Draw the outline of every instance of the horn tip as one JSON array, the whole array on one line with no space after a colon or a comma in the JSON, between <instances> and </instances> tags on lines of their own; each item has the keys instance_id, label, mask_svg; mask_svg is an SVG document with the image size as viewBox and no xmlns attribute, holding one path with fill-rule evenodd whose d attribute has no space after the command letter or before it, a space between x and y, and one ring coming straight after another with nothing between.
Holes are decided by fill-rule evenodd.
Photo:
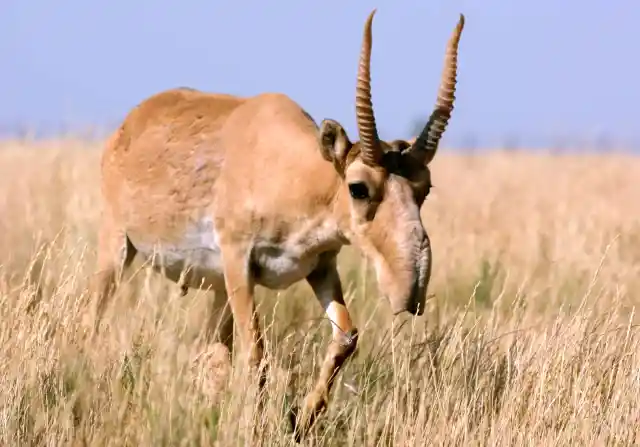
<instances>
[{"instance_id":1,"label":"horn tip","mask_svg":"<svg viewBox=\"0 0 640 447\"><path fill-rule=\"evenodd\" d=\"M367 19L367 24L369 24L370 25L377 11L377 8L374 8L370 13Z\"/></svg>"}]
</instances>

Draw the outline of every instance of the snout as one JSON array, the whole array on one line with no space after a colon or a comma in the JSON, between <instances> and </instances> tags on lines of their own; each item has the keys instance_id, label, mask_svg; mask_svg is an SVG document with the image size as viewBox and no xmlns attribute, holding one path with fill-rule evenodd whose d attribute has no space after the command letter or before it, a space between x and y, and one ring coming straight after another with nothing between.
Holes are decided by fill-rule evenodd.
<instances>
[{"instance_id":1,"label":"snout","mask_svg":"<svg viewBox=\"0 0 640 447\"><path fill-rule=\"evenodd\" d=\"M426 298L431 272L431 249L429 239L426 234L420 239L418 255L414 261L412 270L410 275L410 279L404 288L406 292L389 300L394 315L406 312L414 316L419 316L423 315L425 310Z\"/></svg>"}]
</instances>

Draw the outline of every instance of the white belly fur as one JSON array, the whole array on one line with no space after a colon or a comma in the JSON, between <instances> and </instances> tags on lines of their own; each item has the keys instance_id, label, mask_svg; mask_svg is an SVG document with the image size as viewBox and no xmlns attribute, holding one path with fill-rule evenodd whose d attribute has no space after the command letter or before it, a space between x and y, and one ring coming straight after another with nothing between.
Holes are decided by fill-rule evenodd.
<instances>
[{"instance_id":1,"label":"white belly fur","mask_svg":"<svg viewBox=\"0 0 640 447\"><path fill-rule=\"evenodd\" d=\"M131 241L140 255L148 260L153 257L152 267L173 281L179 282L183 273L187 267L186 283L188 287L219 290L224 289L223 257L219 244L219 238L216 232L211 217L203 220L186 232L183 239L177 243L159 245L141 244ZM274 289L283 289L304 278L317 266L318 256L307 256L303 244L273 244L266 241L257 240L251 250L251 262L255 268L255 283Z\"/></svg>"},{"instance_id":2,"label":"white belly fur","mask_svg":"<svg viewBox=\"0 0 640 447\"><path fill-rule=\"evenodd\" d=\"M133 239L132 243L137 250L139 255L150 261L153 268L172 280L178 283L186 270L185 282L188 286L194 288L205 288L219 289L224 288L224 282L222 256L219 244L219 240L214 228L213 219L208 218L202 220L186 231L181 241L173 243L149 244L139 243Z\"/></svg>"},{"instance_id":3,"label":"white belly fur","mask_svg":"<svg viewBox=\"0 0 640 447\"><path fill-rule=\"evenodd\" d=\"M317 266L318 260L318 256L304 256L304 250L300 250L299 247L288 247L284 244L280 245L271 244L266 242L258 242L253 250L252 257L253 262L257 269L255 281L261 285L273 289L282 289L286 288L292 284L305 278Z\"/></svg>"}]
</instances>

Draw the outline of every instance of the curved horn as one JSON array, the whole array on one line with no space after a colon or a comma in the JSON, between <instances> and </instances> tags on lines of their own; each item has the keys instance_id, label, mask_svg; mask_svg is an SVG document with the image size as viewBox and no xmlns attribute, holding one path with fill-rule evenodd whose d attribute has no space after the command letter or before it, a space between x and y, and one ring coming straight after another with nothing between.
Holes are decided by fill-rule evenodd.
<instances>
[{"instance_id":1,"label":"curved horn","mask_svg":"<svg viewBox=\"0 0 640 447\"><path fill-rule=\"evenodd\" d=\"M460 14L459 20L447 44L445 59L440 85L434 110L424 128L412 146L409 150L421 163L429 163L433 159L440 140L447 126L454 107L457 67L458 46L465 21L464 15Z\"/></svg>"},{"instance_id":2,"label":"curved horn","mask_svg":"<svg viewBox=\"0 0 640 447\"><path fill-rule=\"evenodd\" d=\"M356 107L357 123L362 149L362 159L365 164L372 166L378 165L382 155L380 147L371 97L370 72L370 64L372 41L372 34L371 27L376 8L369 15L365 25L359 63L356 91Z\"/></svg>"}]
</instances>

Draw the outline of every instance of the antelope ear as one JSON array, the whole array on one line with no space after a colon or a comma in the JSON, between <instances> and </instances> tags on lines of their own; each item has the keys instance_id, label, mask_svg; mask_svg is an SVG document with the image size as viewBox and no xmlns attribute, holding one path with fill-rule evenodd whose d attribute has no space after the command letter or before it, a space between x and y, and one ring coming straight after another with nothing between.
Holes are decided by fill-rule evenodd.
<instances>
[{"instance_id":1,"label":"antelope ear","mask_svg":"<svg viewBox=\"0 0 640 447\"><path fill-rule=\"evenodd\" d=\"M343 127L336 121L329 119L324 119L321 123L318 136L320 145L320 150L323 157L328 161L334 163L339 172L343 172L345 167L346 157L352 145Z\"/></svg>"}]
</instances>

